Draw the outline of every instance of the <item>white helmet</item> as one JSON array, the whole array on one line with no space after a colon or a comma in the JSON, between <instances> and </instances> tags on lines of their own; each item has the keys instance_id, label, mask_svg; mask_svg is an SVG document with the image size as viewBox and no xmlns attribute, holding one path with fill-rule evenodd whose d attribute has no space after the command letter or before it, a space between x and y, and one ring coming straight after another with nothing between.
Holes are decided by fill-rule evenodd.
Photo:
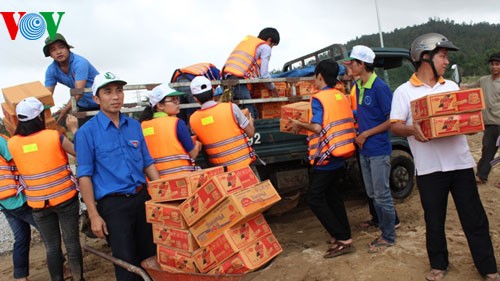
<instances>
[{"instance_id":1,"label":"white helmet","mask_svg":"<svg viewBox=\"0 0 500 281\"><path fill-rule=\"evenodd\" d=\"M427 33L416 38L411 45L410 52L411 57L414 62L418 62L421 61L422 54L425 52L431 52L438 48L445 48L449 50L456 51L460 50L455 45L444 36L438 33Z\"/></svg>"}]
</instances>

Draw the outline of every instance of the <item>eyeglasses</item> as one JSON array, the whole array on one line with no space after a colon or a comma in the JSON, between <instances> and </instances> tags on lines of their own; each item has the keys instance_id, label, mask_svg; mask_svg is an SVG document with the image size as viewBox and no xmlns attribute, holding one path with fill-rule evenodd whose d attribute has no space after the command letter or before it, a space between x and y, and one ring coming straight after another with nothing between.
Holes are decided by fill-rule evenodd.
<instances>
[{"instance_id":1,"label":"eyeglasses","mask_svg":"<svg viewBox=\"0 0 500 281\"><path fill-rule=\"evenodd\" d=\"M181 101L177 98L173 98L169 100L164 100L163 104L164 103L166 103L170 102L175 104L179 104L180 102Z\"/></svg>"}]
</instances>

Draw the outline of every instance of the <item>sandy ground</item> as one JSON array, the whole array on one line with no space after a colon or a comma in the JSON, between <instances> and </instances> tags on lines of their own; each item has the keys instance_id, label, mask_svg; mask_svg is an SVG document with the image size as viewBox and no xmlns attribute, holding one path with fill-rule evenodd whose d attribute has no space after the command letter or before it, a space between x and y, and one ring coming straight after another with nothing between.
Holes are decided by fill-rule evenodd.
<instances>
[{"instance_id":1,"label":"sandy ground","mask_svg":"<svg viewBox=\"0 0 500 281\"><path fill-rule=\"evenodd\" d=\"M423 280L429 266L425 248L425 229L418 191L415 189L412 195L403 202L396 202L396 207L402 222L401 228L397 231L398 239L397 245L380 254L370 254L366 252L368 243L378 235L377 229L362 229L357 225L368 218L368 209L365 200L350 201L346 202L356 251L350 254L331 259L323 259L322 257L327 247L326 241L328 236L318 221L306 206L301 205L292 211L281 216L267 218L274 232L284 249L283 253L278 256L267 269L263 270L252 280L311 280L383 280L387 281L406 280ZM445 280L471 281L483 279L474 268L465 237L459 223L452 199L450 196L448 216L446 227L450 257L450 270ZM500 199L500 189L493 187L494 183L500 181L500 168L496 167L490 176L489 183L479 186L481 197L490 221L491 234L497 257L500 262L500 214L495 211ZM114 272L111 263L88 252L84 252L84 267L86 280L106 281L114 280ZM42 281L49 280L45 259L44 246L36 238L31 250L31 281ZM12 280L11 254L0 256L0 280ZM482 134L477 134L468 138L475 160L479 159L481 146L480 141ZM82 236L82 243L93 247L108 254L110 251L103 241L96 239L89 239Z\"/></svg>"}]
</instances>

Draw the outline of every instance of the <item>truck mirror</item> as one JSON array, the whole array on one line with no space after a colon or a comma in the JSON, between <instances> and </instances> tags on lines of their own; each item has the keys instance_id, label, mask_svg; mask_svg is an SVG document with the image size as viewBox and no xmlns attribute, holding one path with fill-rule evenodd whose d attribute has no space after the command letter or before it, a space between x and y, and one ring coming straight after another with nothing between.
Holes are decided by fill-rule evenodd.
<instances>
[{"instance_id":1,"label":"truck mirror","mask_svg":"<svg viewBox=\"0 0 500 281\"><path fill-rule=\"evenodd\" d=\"M452 73L452 77L453 81L455 81L459 86L461 82L461 76L460 72L459 67L457 64L453 64L451 67Z\"/></svg>"}]
</instances>

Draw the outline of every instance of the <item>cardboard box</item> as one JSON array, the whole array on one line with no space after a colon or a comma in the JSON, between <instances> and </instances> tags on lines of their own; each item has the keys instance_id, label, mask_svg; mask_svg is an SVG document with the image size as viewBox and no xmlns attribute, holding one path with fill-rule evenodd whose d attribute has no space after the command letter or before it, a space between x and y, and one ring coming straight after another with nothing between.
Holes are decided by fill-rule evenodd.
<instances>
[{"instance_id":1,"label":"cardboard box","mask_svg":"<svg viewBox=\"0 0 500 281\"><path fill-rule=\"evenodd\" d=\"M304 96L308 95L312 95L320 91L316 88L315 81L313 80L310 81L300 81L295 84L296 90L296 95Z\"/></svg>"},{"instance_id":2,"label":"cardboard box","mask_svg":"<svg viewBox=\"0 0 500 281\"><path fill-rule=\"evenodd\" d=\"M179 206L179 208L183 217L189 226L193 225L197 221L223 200L227 196L241 189L249 187L258 183L258 179L249 166L241 168L221 174L215 175L210 179L201 187L195 191L193 195L188 198Z\"/></svg>"},{"instance_id":3,"label":"cardboard box","mask_svg":"<svg viewBox=\"0 0 500 281\"><path fill-rule=\"evenodd\" d=\"M152 224L153 232L153 241L158 245L166 246L172 248L181 250L191 252L199 248L199 247L189 230L183 229L177 229L157 224Z\"/></svg>"},{"instance_id":4,"label":"cardboard box","mask_svg":"<svg viewBox=\"0 0 500 281\"><path fill-rule=\"evenodd\" d=\"M282 248L277 240L272 233L271 233L249 245L211 271L210 274L239 274L253 271L264 265L273 258L282 252Z\"/></svg>"},{"instance_id":5,"label":"cardboard box","mask_svg":"<svg viewBox=\"0 0 500 281\"><path fill-rule=\"evenodd\" d=\"M189 229L181 214L179 208L180 202L161 203L157 203L150 201L145 202L146 212L146 219L148 223L158 224L178 229Z\"/></svg>"},{"instance_id":6,"label":"cardboard box","mask_svg":"<svg viewBox=\"0 0 500 281\"><path fill-rule=\"evenodd\" d=\"M272 232L264 217L261 213L257 215L238 224L225 231L217 238L205 247L199 249L193 253L193 257L198 269L202 272L205 273L209 271L228 258L232 256L249 244Z\"/></svg>"},{"instance_id":7,"label":"cardboard box","mask_svg":"<svg viewBox=\"0 0 500 281\"><path fill-rule=\"evenodd\" d=\"M9 119L5 118L4 121L4 125L6 130L11 137L14 136L15 131L17 126L14 124L10 123Z\"/></svg>"},{"instance_id":8,"label":"cardboard box","mask_svg":"<svg viewBox=\"0 0 500 281\"><path fill-rule=\"evenodd\" d=\"M157 245L157 256L158 262L163 269L172 272L191 272L193 273L198 272L193 259L191 253L184 251L178 250L160 245Z\"/></svg>"},{"instance_id":9,"label":"cardboard box","mask_svg":"<svg viewBox=\"0 0 500 281\"><path fill-rule=\"evenodd\" d=\"M281 198L269 180L267 180L253 186L239 191L230 195L225 199L216 207L210 212L202 218L190 228L191 232L200 246L204 247L214 240L226 230L243 220L255 214L262 212L280 200Z\"/></svg>"},{"instance_id":10,"label":"cardboard box","mask_svg":"<svg viewBox=\"0 0 500 281\"><path fill-rule=\"evenodd\" d=\"M470 89L452 92L433 94L411 101L411 108L413 119L417 120L435 116L454 114L465 112L479 111L485 108L484 98L481 88L473 88L475 89Z\"/></svg>"},{"instance_id":11,"label":"cardboard box","mask_svg":"<svg viewBox=\"0 0 500 281\"><path fill-rule=\"evenodd\" d=\"M15 109L16 105L22 100L27 97L34 97L47 106L55 106L54 101L51 92L39 81L35 81L33 82L27 83L5 88L2 89L3 94L6 102L11 108Z\"/></svg>"},{"instance_id":12,"label":"cardboard box","mask_svg":"<svg viewBox=\"0 0 500 281\"><path fill-rule=\"evenodd\" d=\"M484 131L484 124L481 111L472 112L441 116L432 117L425 119L421 121L421 127L424 134L427 138L436 138L477 132Z\"/></svg>"},{"instance_id":13,"label":"cardboard box","mask_svg":"<svg viewBox=\"0 0 500 281\"><path fill-rule=\"evenodd\" d=\"M285 105L281 107L280 131L287 133L292 133L291 128L292 130L291 123L290 119L295 119L307 123L309 122L309 118L310 104L309 102L301 101L303 102L298 102ZM296 134L307 135L309 131L302 129Z\"/></svg>"},{"instance_id":14,"label":"cardboard box","mask_svg":"<svg viewBox=\"0 0 500 281\"><path fill-rule=\"evenodd\" d=\"M280 118L281 114L281 106L285 105L287 103L285 102L270 102L268 103L262 103L256 104L257 110L259 111L261 120L262 119L267 119Z\"/></svg>"},{"instance_id":15,"label":"cardboard box","mask_svg":"<svg viewBox=\"0 0 500 281\"><path fill-rule=\"evenodd\" d=\"M180 175L168 177L153 181L148 183L148 190L151 196L153 202L165 202L185 199L193 195L194 192L213 176L224 172L224 166L219 166L217 167L209 168Z\"/></svg>"},{"instance_id":16,"label":"cardboard box","mask_svg":"<svg viewBox=\"0 0 500 281\"><path fill-rule=\"evenodd\" d=\"M1 104L3 115L4 113L4 121L8 119L9 124L11 124L15 126L17 126L18 121L16 113L14 108L12 108L5 102Z\"/></svg>"},{"instance_id":17,"label":"cardboard box","mask_svg":"<svg viewBox=\"0 0 500 281\"><path fill-rule=\"evenodd\" d=\"M252 94L252 98L268 98L273 97L272 95L272 91L267 88L265 84L253 84ZM289 96L290 91L288 85L288 83L284 82L275 82L274 84L278 94L278 97L285 97Z\"/></svg>"}]
</instances>

